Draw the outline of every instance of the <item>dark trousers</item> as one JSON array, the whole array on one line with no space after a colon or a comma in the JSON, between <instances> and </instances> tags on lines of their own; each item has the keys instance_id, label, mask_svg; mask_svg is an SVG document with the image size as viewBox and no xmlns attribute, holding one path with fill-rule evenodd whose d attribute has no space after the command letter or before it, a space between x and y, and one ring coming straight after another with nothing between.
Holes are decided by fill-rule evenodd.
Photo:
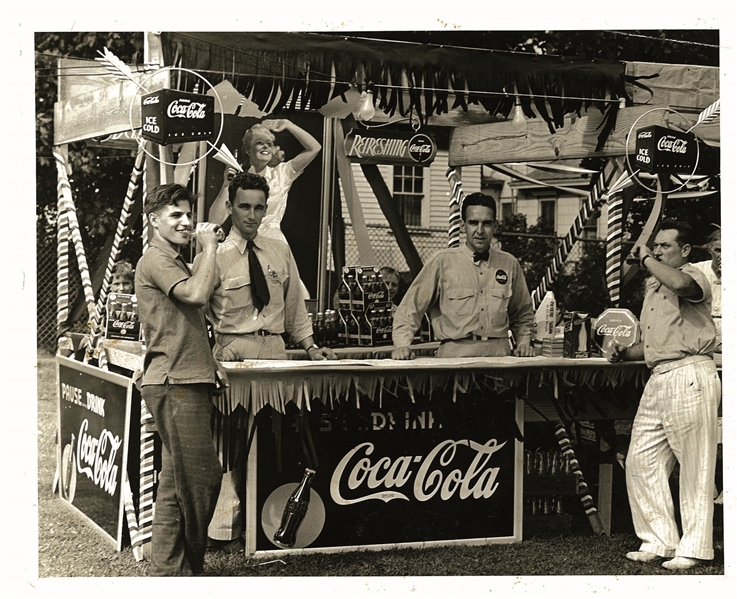
<instances>
[{"instance_id":1,"label":"dark trousers","mask_svg":"<svg viewBox=\"0 0 737 599\"><path fill-rule=\"evenodd\" d=\"M212 438L210 426L212 408L210 384L171 385L143 385L142 396L153 417L162 441L162 469L157 490L152 535L152 562L149 574L153 576L188 576L202 572L207 544L207 529L215 509L222 478L222 470Z\"/></svg>"}]
</instances>

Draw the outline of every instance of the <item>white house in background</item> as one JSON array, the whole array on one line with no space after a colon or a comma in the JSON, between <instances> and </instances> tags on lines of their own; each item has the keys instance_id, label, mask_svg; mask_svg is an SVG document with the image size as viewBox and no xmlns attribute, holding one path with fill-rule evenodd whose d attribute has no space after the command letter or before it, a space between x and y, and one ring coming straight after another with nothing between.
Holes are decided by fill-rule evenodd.
<instances>
[{"instance_id":1,"label":"white house in background","mask_svg":"<svg viewBox=\"0 0 737 599\"><path fill-rule=\"evenodd\" d=\"M388 188L394 197L421 258L425 262L435 251L447 247L450 188L446 176L448 165L448 150L439 148L433 163L428 167L381 165L377 166ZM583 204L583 197L538 184L515 180L488 167L479 165L458 169L464 194L482 191L494 197L497 203L497 216L500 221L508 215L519 213L526 215L528 225L535 225L540 218L559 236L565 236ZM354 180L373 248L380 266L391 265L401 271L409 269L387 221L359 164L351 164ZM538 180L555 180L558 185L586 189L590 183L588 178L567 175L563 177L522 165L515 165L514 169ZM342 204L343 217L346 224L346 264L359 263L360 259L346 203L344 198ZM583 236L602 239L606 236L606 218L599 218L585 231Z\"/></svg>"}]
</instances>

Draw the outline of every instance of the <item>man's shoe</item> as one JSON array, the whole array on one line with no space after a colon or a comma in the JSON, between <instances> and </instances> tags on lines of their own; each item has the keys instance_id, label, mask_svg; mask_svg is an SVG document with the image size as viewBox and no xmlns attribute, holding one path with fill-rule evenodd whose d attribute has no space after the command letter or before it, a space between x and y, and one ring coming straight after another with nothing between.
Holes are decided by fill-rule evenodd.
<instances>
[{"instance_id":1,"label":"man's shoe","mask_svg":"<svg viewBox=\"0 0 737 599\"><path fill-rule=\"evenodd\" d=\"M674 558L663 563L662 566L667 569L676 571L679 570L687 570L699 565L702 563L702 560L686 557L678 556Z\"/></svg>"},{"instance_id":2,"label":"man's shoe","mask_svg":"<svg viewBox=\"0 0 737 599\"><path fill-rule=\"evenodd\" d=\"M626 558L631 561L638 562L651 562L657 560L660 556L656 555L656 554L644 551L633 551L626 554Z\"/></svg>"}]
</instances>

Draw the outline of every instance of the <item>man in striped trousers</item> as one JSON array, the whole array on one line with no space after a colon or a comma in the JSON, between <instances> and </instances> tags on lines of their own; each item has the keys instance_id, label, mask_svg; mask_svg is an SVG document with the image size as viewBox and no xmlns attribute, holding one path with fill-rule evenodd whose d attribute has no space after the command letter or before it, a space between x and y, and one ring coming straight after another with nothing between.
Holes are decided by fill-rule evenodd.
<instances>
[{"instance_id":1,"label":"man in striped trousers","mask_svg":"<svg viewBox=\"0 0 737 599\"><path fill-rule=\"evenodd\" d=\"M641 316L642 342L629 348L613 345L610 361L643 359L653 371L642 396L632 430L632 436L626 463L626 482L635 530L642 542L640 549L625 556L632 561L649 562L661 558L670 558L661 565L669 570L686 570L713 558L713 487L717 449L717 412L721 394L721 383L712 357L715 349L716 330L711 314L711 288L703 273L688 262L691 246L691 229L687 223L665 219L655 239L653 250L640 243L633 248L632 255L649 274ZM677 461L680 465L679 488L682 531L680 535L674 515L674 505L668 481Z\"/></svg>"}]
</instances>

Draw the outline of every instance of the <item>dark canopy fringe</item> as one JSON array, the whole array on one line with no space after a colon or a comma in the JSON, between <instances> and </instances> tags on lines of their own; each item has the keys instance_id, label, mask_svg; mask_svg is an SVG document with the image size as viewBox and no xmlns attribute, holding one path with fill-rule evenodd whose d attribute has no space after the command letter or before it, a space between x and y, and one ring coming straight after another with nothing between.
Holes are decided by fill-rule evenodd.
<instances>
[{"instance_id":1,"label":"dark canopy fringe","mask_svg":"<svg viewBox=\"0 0 737 599\"><path fill-rule=\"evenodd\" d=\"M406 118L411 110L425 122L428 116L448 112L447 89L453 89L454 100L450 108L467 110L470 104L480 105L492 114L510 114L514 108L513 88L515 81L523 83L524 91L534 99L521 98L525 114L530 118L540 115L552 129L562 126L565 113L580 113L593 105L607 116L602 131L610 132L616 116L618 98L625 97L624 63L509 52L490 51L362 39L312 33L263 32L250 33L163 33L162 38L165 64L172 64L177 45L181 47L182 66L202 74L215 85L224 79L235 80L241 94L247 90L261 110L289 105L293 107L302 93L302 108L318 109L331 99L346 92L352 82L361 89L371 80L377 87L378 107L391 116L397 111ZM337 82L331 95L330 72L334 63ZM409 88L401 89L401 71L406 73ZM365 79L357 79L360 64ZM466 84L471 93L464 94Z\"/></svg>"}]
</instances>

